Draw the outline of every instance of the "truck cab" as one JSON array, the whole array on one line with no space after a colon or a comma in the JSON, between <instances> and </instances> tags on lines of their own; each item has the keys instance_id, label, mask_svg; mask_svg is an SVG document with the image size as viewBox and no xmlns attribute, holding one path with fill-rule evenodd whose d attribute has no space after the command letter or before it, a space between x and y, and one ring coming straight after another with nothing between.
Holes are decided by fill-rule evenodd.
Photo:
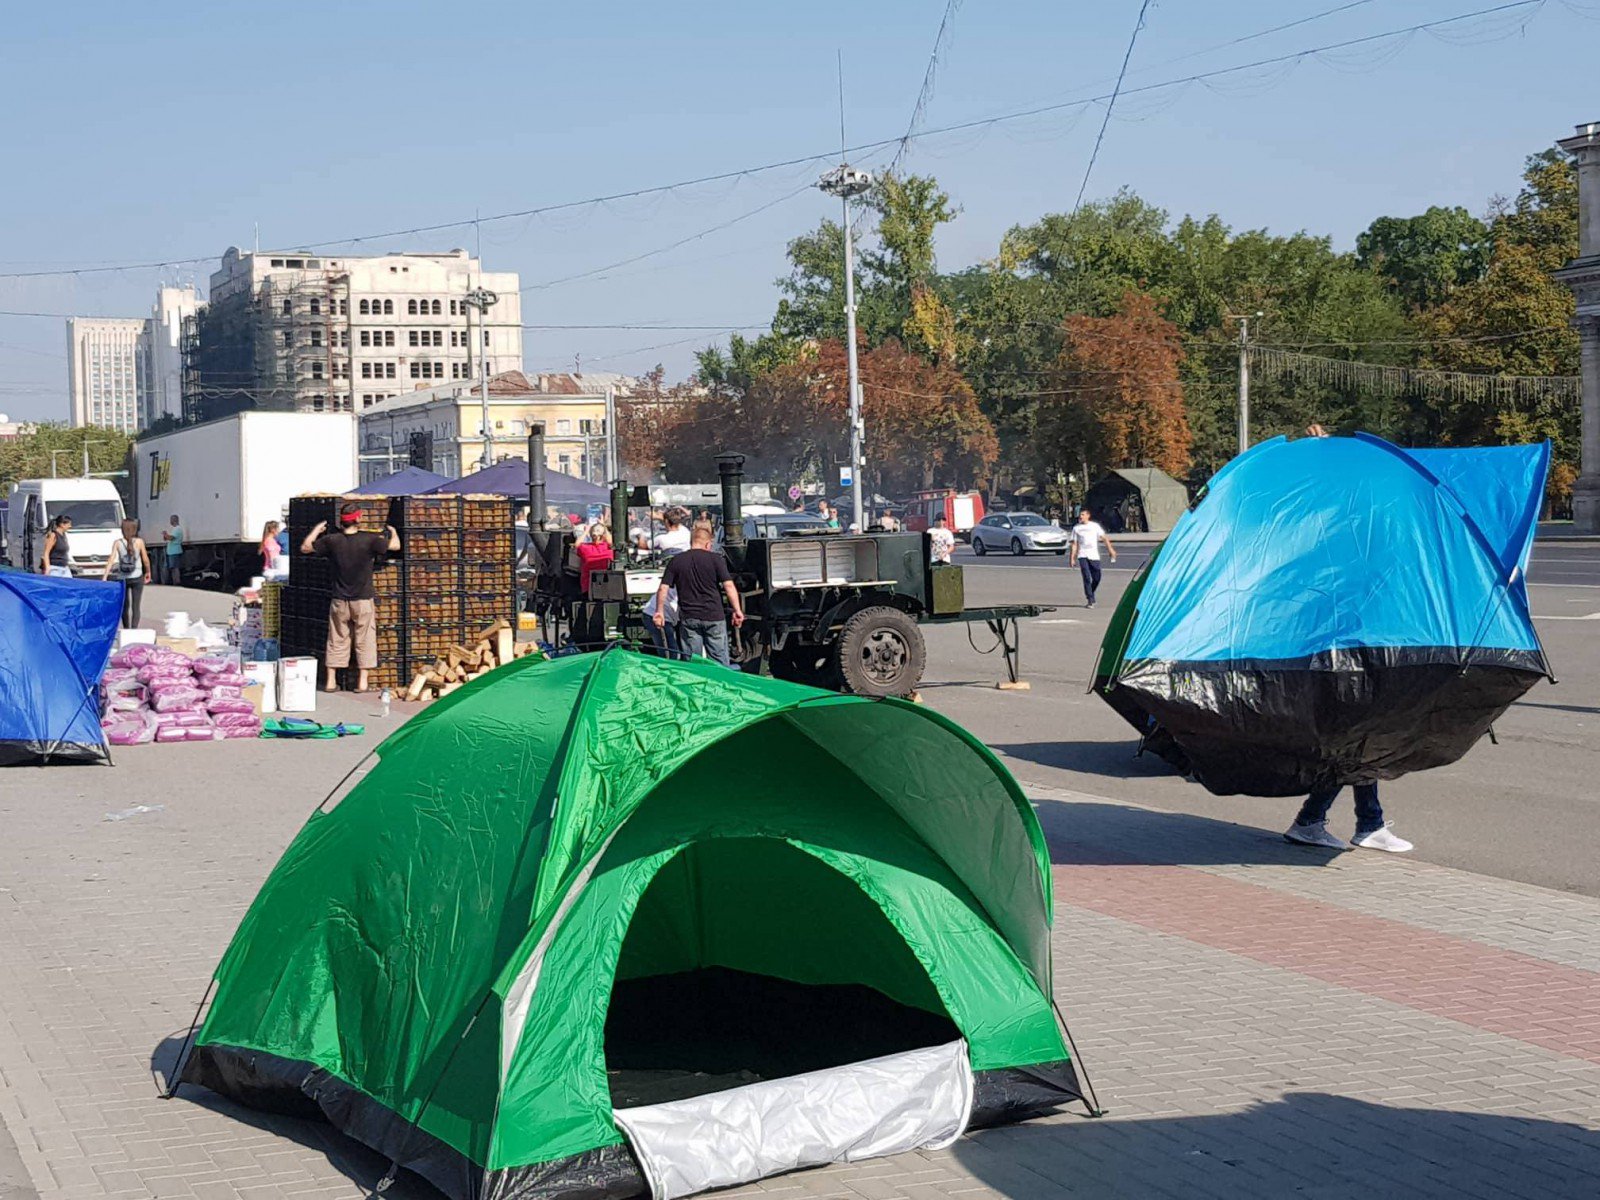
<instances>
[{"instance_id":1,"label":"truck cab","mask_svg":"<svg viewBox=\"0 0 1600 1200\"><path fill-rule=\"evenodd\" d=\"M69 535L70 566L74 576L100 577L125 515L120 495L111 480L88 478L54 478L17 481L11 491L7 508L6 550L9 564L21 570L38 571L48 525L61 514L71 517L74 523Z\"/></svg>"}]
</instances>

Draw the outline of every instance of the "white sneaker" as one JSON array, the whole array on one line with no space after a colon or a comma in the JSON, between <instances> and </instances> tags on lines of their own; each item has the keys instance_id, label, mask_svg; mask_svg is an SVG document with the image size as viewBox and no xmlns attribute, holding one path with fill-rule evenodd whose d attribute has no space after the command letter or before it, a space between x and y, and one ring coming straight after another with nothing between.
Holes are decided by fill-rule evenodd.
<instances>
[{"instance_id":1,"label":"white sneaker","mask_svg":"<svg viewBox=\"0 0 1600 1200\"><path fill-rule=\"evenodd\" d=\"M1387 824L1381 828L1368 834L1359 834L1351 839L1352 845L1363 848L1374 849L1397 853L1410 852L1414 848L1413 843L1394 835Z\"/></svg>"},{"instance_id":2,"label":"white sneaker","mask_svg":"<svg viewBox=\"0 0 1600 1200\"><path fill-rule=\"evenodd\" d=\"M1339 850L1351 849L1350 844L1328 830L1325 820L1306 824L1293 824L1283 835L1286 840L1300 844Z\"/></svg>"}]
</instances>

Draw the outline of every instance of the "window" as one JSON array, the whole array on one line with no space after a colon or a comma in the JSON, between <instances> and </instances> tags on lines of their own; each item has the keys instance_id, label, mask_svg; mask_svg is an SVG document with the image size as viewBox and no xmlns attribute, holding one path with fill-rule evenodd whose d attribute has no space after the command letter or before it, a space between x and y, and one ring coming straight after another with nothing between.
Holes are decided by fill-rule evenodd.
<instances>
[{"instance_id":1,"label":"window","mask_svg":"<svg viewBox=\"0 0 1600 1200\"><path fill-rule=\"evenodd\" d=\"M489 331L486 327L482 332L482 342L485 348L489 346Z\"/></svg>"},{"instance_id":2,"label":"window","mask_svg":"<svg viewBox=\"0 0 1600 1200\"><path fill-rule=\"evenodd\" d=\"M391 379L396 378L396 363L390 362L385 364L385 377Z\"/></svg>"},{"instance_id":3,"label":"window","mask_svg":"<svg viewBox=\"0 0 1600 1200\"><path fill-rule=\"evenodd\" d=\"M314 361L311 365L311 377L316 380L321 380L324 376L324 364L320 361Z\"/></svg>"},{"instance_id":4,"label":"window","mask_svg":"<svg viewBox=\"0 0 1600 1200\"><path fill-rule=\"evenodd\" d=\"M280 258L275 259L270 259L270 266L280 268L284 266L284 260Z\"/></svg>"},{"instance_id":5,"label":"window","mask_svg":"<svg viewBox=\"0 0 1600 1200\"><path fill-rule=\"evenodd\" d=\"M294 338L293 331L287 330L282 334L283 345L286 347L292 347L294 344Z\"/></svg>"},{"instance_id":6,"label":"window","mask_svg":"<svg viewBox=\"0 0 1600 1200\"><path fill-rule=\"evenodd\" d=\"M433 299L431 302L431 315L442 315L442 308L441 301L437 299Z\"/></svg>"},{"instance_id":7,"label":"window","mask_svg":"<svg viewBox=\"0 0 1600 1200\"><path fill-rule=\"evenodd\" d=\"M409 333L409 345L413 347L418 345L418 330L411 330Z\"/></svg>"},{"instance_id":8,"label":"window","mask_svg":"<svg viewBox=\"0 0 1600 1200\"><path fill-rule=\"evenodd\" d=\"M358 306L358 315L365 315L369 314L369 301L366 299L360 299Z\"/></svg>"},{"instance_id":9,"label":"window","mask_svg":"<svg viewBox=\"0 0 1600 1200\"><path fill-rule=\"evenodd\" d=\"M370 331L364 329L359 332L359 345L365 347L370 345Z\"/></svg>"},{"instance_id":10,"label":"window","mask_svg":"<svg viewBox=\"0 0 1600 1200\"><path fill-rule=\"evenodd\" d=\"M416 362L412 362L410 365L410 374L411 378L416 379L420 378L420 364Z\"/></svg>"},{"instance_id":11,"label":"window","mask_svg":"<svg viewBox=\"0 0 1600 1200\"><path fill-rule=\"evenodd\" d=\"M374 364L366 362L361 363L361 377L365 379L373 378L373 368Z\"/></svg>"},{"instance_id":12,"label":"window","mask_svg":"<svg viewBox=\"0 0 1600 1200\"><path fill-rule=\"evenodd\" d=\"M320 299L312 298L309 303L309 312L313 315L319 315L321 311Z\"/></svg>"},{"instance_id":13,"label":"window","mask_svg":"<svg viewBox=\"0 0 1600 1200\"><path fill-rule=\"evenodd\" d=\"M393 315L394 311L393 300L383 300L383 315Z\"/></svg>"},{"instance_id":14,"label":"window","mask_svg":"<svg viewBox=\"0 0 1600 1200\"><path fill-rule=\"evenodd\" d=\"M443 331L436 329L432 331L432 344L436 347L443 347Z\"/></svg>"},{"instance_id":15,"label":"window","mask_svg":"<svg viewBox=\"0 0 1600 1200\"><path fill-rule=\"evenodd\" d=\"M285 259L285 266L289 268L300 269L304 267L304 260L300 259Z\"/></svg>"},{"instance_id":16,"label":"window","mask_svg":"<svg viewBox=\"0 0 1600 1200\"><path fill-rule=\"evenodd\" d=\"M281 315L288 316L292 315L292 302L288 299L284 299L281 305Z\"/></svg>"},{"instance_id":17,"label":"window","mask_svg":"<svg viewBox=\"0 0 1600 1200\"><path fill-rule=\"evenodd\" d=\"M393 330L383 331L384 339L384 345L390 347L395 346L395 334Z\"/></svg>"},{"instance_id":18,"label":"window","mask_svg":"<svg viewBox=\"0 0 1600 1200\"><path fill-rule=\"evenodd\" d=\"M418 307L417 302L414 298L408 301L408 315L418 315Z\"/></svg>"},{"instance_id":19,"label":"window","mask_svg":"<svg viewBox=\"0 0 1600 1200\"><path fill-rule=\"evenodd\" d=\"M322 330L314 328L310 332L310 345L314 347L320 347L322 344Z\"/></svg>"},{"instance_id":20,"label":"window","mask_svg":"<svg viewBox=\"0 0 1600 1200\"><path fill-rule=\"evenodd\" d=\"M563 454L558 456L558 468L562 473L571 474L571 456Z\"/></svg>"},{"instance_id":21,"label":"window","mask_svg":"<svg viewBox=\"0 0 1600 1200\"><path fill-rule=\"evenodd\" d=\"M458 315L458 301L452 298L449 302L449 315Z\"/></svg>"},{"instance_id":22,"label":"window","mask_svg":"<svg viewBox=\"0 0 1600 1200\"><path fill-rule=\"evenodd\" d=\"M337 301L337 311L339 315L348 315L348 299L341 299Z\"/></svg>"},{"instance_id":23,"label":"window","mask_svg":"<svg viewBox=\"0 0 1600 1200\"><path fill-rule=\"evenodd\" d=\"M558 434L565 435L570 435L571 431L571 419L562 418L557 420L556 425Z\"/></svg>"}]
</instances>

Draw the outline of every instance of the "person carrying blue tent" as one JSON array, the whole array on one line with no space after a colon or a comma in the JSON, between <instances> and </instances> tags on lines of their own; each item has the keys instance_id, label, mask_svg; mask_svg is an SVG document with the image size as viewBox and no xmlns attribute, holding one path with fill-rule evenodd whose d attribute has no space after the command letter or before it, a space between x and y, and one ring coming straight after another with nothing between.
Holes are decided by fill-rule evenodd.
<instances>
[{"instance_id":1,"label":"person carrying blue tent","mask_svg":"<svg viewBox=\"0 0 1600 1200\"><path fill-rule=\"evenodd\" d=\"M1141 743L1217 794L1308 797L1287 835L1292 842L1335 848L1411 849L1386 825L1376 790L1380 782L1458 760L1482 738L1503 711L1550 671L1531 618L1524 578L1550 457L1549 445L1407 450L1370 435L1313 437L1262 443L1226 465L1125 592L1101 648L1094 688L1139 732ZM1352 844L1327 831L1327 814L1344 786L1357 787L1357 831Z\"/></svg>"}]
</instances>

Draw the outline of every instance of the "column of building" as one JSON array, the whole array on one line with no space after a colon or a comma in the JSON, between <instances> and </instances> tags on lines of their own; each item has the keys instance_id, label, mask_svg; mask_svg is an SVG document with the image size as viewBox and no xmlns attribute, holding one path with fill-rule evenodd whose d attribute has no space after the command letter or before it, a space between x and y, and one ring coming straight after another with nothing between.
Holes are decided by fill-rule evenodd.
<instances>
[{"instance_id":1,"label":"column of building","mask_svg":"<svg viewBox=\"0 0 1600 1200\"><path fill-rule=\"evenodd\" d=\"M1578 175L1580 240L1579 256L1555 275L1575 291L1576 305L1574 324L1580 336L1582 382L1580 475L1573 488L1574 523L1578 532L1600 533L1600 122L1578 126L1576 135L1559 141L1559 145L1574 156Z\"/></svg>"}]
</instances>

